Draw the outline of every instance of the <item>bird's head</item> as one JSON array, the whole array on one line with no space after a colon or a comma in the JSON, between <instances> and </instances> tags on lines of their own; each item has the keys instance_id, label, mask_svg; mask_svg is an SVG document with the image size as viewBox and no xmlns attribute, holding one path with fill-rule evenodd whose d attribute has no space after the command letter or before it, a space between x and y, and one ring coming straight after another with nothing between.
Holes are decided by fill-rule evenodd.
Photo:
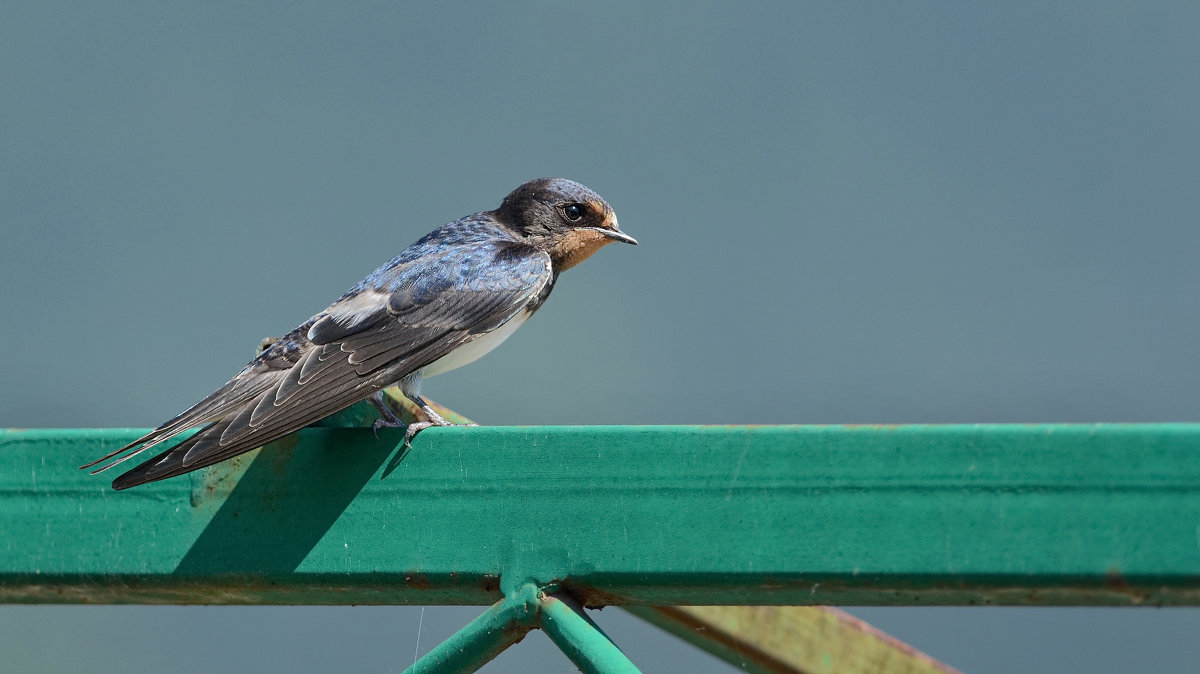
<instances>
[{"instance_id":1,"label":"bird's head","mask_svg":"<svg viewBox=\"0 0 1200 674\"><path fill-rule=\"evenodd\" d=\"M524 183L507 196L496 212L501 219L520 233L525 240L549 253L556 270L560 272L581 262L605 245L617 241L636 245L637 241L619 229L617 219L611 207L596 193L577 182L560 178L540 178Z\"/></svg>"}]
</instances>

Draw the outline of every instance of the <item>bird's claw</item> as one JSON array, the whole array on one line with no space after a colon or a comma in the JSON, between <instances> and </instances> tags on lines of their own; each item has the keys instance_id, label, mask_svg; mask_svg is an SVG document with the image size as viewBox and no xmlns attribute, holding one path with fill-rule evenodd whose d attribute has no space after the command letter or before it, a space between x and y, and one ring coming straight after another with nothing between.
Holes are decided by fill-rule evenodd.
<instances>
[{"instance_id":1,"label":"bird's claw","mask_svg":"<svg viewBox=\"0 0 1200 674\"><path fill-rule=\"evenodd\" d=\"M426 421L416 422L407 425L403 444L405 448L411 449L411 440L421 431L431 427L464 427L466 426L477 427L478 423L463 423L461 424L448 422L443 419L441 423L433 421Z\"/></svg>"},{"instance_id":2,"label":"bird's claw","mask_svg":"<svg viewBox=\"0 0 1200 674\"><path fill-rule=\"evenodd\" d=\"M373 433L376 439L379 439L378 431L382 428L393 428L405 426L402 422L389 420L380 417L373 422L372 427Z\"/></svg>"},{"instance_id":3,"label":"bird's claw","mask_svg":"<svg viewBox=\"0 0 1200 674\"><path fill-rule=\"evenodd\" d=\"M424 421L422 422L415 422L407 426L403 442L403 446L407 449L411 449L411 440L421 431L425 429L437 425L429 421Z\"/></svg>"}]
</instances>

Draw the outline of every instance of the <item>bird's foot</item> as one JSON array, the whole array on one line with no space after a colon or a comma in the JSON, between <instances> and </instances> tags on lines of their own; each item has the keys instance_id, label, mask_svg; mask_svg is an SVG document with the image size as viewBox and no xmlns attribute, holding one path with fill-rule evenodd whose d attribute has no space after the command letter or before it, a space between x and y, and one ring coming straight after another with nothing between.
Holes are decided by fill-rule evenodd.
<instances>
[{"instance_id":1,"label":"bird's foot","mask_svg":"<svg viewBox=\"0 0 1200 674\"><path fill-rule=\"evenodd\" d=\"M456 427L479 426L475 423L458 424L447 421L439 417L440 423L432 421L424 421L416 422L407 425L403 444L407 448L411 449L411 440L421 431L431 427Z\"/></svg>"},{"instance_id":2,"label":"bird's foot","mask_svg":"<svg viewBox=\"0 0 1200 674\"><path fill-rule=\"evenodd\" d=\"M394 428L407 426L397 415L388 402L383 392L379 391L369 397L368 400L380 413L380 418L373 422L372 427L373 432L376 438L378 438L378 430L382 428ZM406 435L406 445L407 443L407 433Z\"/></svg>"},{"instance_id":3,"label":"bird's foot","mask_svg":"<svg viewBox=\"0 0 1200 674\"><path fill-rule=\"evenodd\" d=\"M421 431L431 427L464 426L479 426L474 423L457 424L447 420L430 407L420 396L409 396L417 404L426 419L408 425L405 433L404 446L411 449L411 440Z\"/></svg>"},{"instance_id":4,"label":"bird's foot","mask_svg":"<svg viewBox=\"0 0 1200 674\"><path fill-rule=\"evenodd\" d=\"M380 412L380 418L373 422L372 429L378 439L378 430L382 428L405 428L405 434L403 444L405 448L411 449L411 441L419 432L431 427L458 426L478 426L474 423L458 424L448 421L429 406L427 402L417 396L414 400L425 419L408 424L404 423L399 417L382 391L378 391L367 399Z\"/></svg>"},{"instance_id":5,"label":"bird's foot","mask_svg":"<svg viewBox=\"0 0 1200 674\"><path fill-rule=\"evenodd\" d=\"M372 423L372 429L376 439L379 439L378 432L381 428L389 428L408 427L403 422L395 423L391 421L381 418Z\"/></svg>"}]
</instances>

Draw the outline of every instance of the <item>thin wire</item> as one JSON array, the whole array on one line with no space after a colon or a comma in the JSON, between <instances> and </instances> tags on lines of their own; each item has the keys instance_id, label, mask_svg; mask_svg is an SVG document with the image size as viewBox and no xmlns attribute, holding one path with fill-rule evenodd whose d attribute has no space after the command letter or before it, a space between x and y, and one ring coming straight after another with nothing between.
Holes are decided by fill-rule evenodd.
<instances>
[{"instance_id":1,"label":"thin wire","mask_svg":"<svg viewBox=\"0 0 1200 674\"><path fill-rule=\"evenodd\" d=\"M415 665L418 659L420 638L423 625L423 620L425 609L423 605L421 609L416 641L416 645L414 651L414 659L413 664Z\"/></svg>"}]
</instances>

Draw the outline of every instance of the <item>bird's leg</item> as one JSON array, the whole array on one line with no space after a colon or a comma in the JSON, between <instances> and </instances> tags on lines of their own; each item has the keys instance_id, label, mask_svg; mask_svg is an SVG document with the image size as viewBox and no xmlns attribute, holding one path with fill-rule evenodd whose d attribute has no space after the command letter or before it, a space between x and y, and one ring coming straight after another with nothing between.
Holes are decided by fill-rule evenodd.
<instances>
[{"instance_id":1,"label":"bird's leg","mask_svg":"<svg viewBox=\"0 0 1200 674\"><path fill-rule=\"evenodd\" d=\"M407 425L403 445L411 449L411 441L417 433L427 428L437 426L478 426L474 423L462 424L456 424L448 421L435 411L419 394L424 372L420 369L402 378L398 383L401 392L418 407L425 419Z\"/></svg>"},{"instance_id":2,"label":"bird's leg","mask_svg":"<svg viewBox=\"0 0 1200 674\"><path fill-rule=\"evenodd\" d=\"M378 438L378 429L386 427L391 428L407 426L398 416L392 408L382 390L372 394L367 400L380 412L380 418L375 421L372 425L373 431Z\"/></svg>"},{"instance_id":3,"label":"bird's leg","mask_svg":"<svg viewBox=\"0 0 1200 674\"><path fill-rule=\"evenodd\" d=\"M405 393L418 407L427 420L412 423L408 425L405 433L404 446L411 448L411 440L419 432L430 427L461 426L478 426L474 423L458 424L448 421L435 411L425 400L415 393L411 394Z\"/></svg>"}]
</instances>

